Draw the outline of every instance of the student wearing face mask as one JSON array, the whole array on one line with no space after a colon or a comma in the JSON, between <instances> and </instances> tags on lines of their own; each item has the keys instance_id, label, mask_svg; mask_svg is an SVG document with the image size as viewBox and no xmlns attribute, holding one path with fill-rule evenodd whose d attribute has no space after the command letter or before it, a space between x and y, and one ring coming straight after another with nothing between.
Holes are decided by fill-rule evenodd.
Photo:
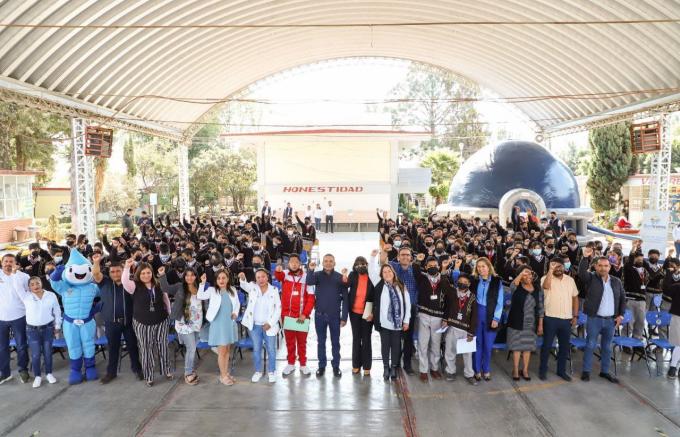
<instances>
[{"instance_id":1,"label":"student wearing face mask","mask_svg":"<svg viewBox=\"0 0 680 437\"><path fill-rule=\"evenodd\" d=\"M465 339L469 342L473 341L477 319L477 312L476 295L470 291L471 278L468 274L462 273L458 275L455 288L448 289L444 296L444 315L442 326L448 326L445 334L445 344L446 380L451 381L456 380L456 371L457 344L458 340ZM463 353L464 367L464 377L472 386L479 385L474 376L472 353Z\"/></svg>"},{"instance_id":2,"label":"student wearing face mask","mask_svg":"<svg viewBox=\"0 0 680 437\"><path fill-rule=\"evenodd\" d=\"M659 263L660 252L655 249L648 250L648 257L644 262L644 266L649 278L648 281L646 291L646 302L647 308L652 309L652 302L654 296L662 293L662 282L665 276L665 270L662 264Z\"/></svg>"},{"instance_id":3,"label":"student wearing face mask","mask_svg":"<svg viewBox=\"0 0 680 437\"><path fill-rule=\"evenodd\" d=\"M441 274L437 258L429 257L425 264L425 272L416 276L416 284L418 292L417 303L417 320L420 378L422 382L428 382L428 373L435 379L441 379L440 367L441 357L441 333L437 332L441 328L444 315L444 294L453 292L453 287L450 282L448 276ZM448 270L449 259L443 269Z\"/></svg>"},{"instance_id":4,"label":"student wearing face mask","mask_svg":"<svg viewBox=\"0 0 680 437\"><path fill-rule=\"evenodd\" d=\"M646 288L649 278L648 272L644 269L644 258L642 254L636 250L635 244L634 248L629 257L624 267L624 274L623 283L626 296L627 306L632 314L632 336L638 339L642 339L644 333L646 309Z\"/></svg>"},{"instance_id":5,"label":"student wearing face mask","mask_svg":"<svg viewBox=\"0 0 680 437\"><path fill-rule=\"evenodd\" d=\"M352 347L352 374L358 374L363 367L364 376L369 376L372 365L372 351L371 338L373 323L372 311L364 318L368 297L374 293L374 284L380 280L376 261L377 251L373 251L371 255L371 269L366 258L360 256L355 259L352 271L348 275L349 299L349 317L353 336Z\"/></svg>"},{"instance_id":6,"label":"student wearing face mask","mask_svg":"<svg viewBox=\"0 0 680 437\"><path fill-rule=\"evenodd\" d=\"M624 276L624 266L622 262L623 259L623 255L620 249L616 249L609 251L608 259L611 266L609 274L622 280Z\"/></svg>"},{"instance_id":7,"label":"student wearing face mask","mask_svg":"<svg viewBox=\"0 0 680 437\"><path fill-rule=\"evenodd\" d=\"M531 246L529 260L529 265L534 272L540 277L544 276L548 269L548 258L544 254L540 242L534 242Z\"/></svg>"},{"instance_id":8,"label":"student wearing face mask","mask_svg":"<svg viewBox=\"0 0 680 437\"><path fill-rule=\"evenodd\" d=\"M668 265L668 271L662 283L663 297L662 310L668 311L671 315L671 323L669 327L669 341L674 347L672 352L670 366L667 375L668 379L675 379L678 373L677 369L680 362L680 260L676 258L671 258L666 261Z\"/></svg>"}]
</instances>

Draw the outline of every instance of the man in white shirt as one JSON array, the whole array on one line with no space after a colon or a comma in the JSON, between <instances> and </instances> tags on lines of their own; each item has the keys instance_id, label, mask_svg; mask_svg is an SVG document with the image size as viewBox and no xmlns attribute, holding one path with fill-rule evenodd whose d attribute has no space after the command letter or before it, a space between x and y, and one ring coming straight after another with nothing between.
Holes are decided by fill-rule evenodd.
<instances>
[{"instance_id":1,"label":"man in white shirt","mask_svg":"<svg viewBox=\"0 0 680 437\"><path fill-rule=\"evenodd\" d=\"M329 229L329 222L330 224L330 232L333 233L333 224L334 212L331 201L329 201L325 212L326 218L326 222L325 233L328 233Z\"/></svg>"},{"instance_id":2,"label":"man in white shirt","mask_svg":"<svg viewBox=\"0 0 680 437\"><path fill-rule=\"evenodd\" d=\"M2 257L0 275L0 385L12 378L10 366L10 343L9 333L11 327L16 344L17 357L20 379L23 384L29 381L29 375L27 370L28 360L28 350L26 332L26 312L22 297L25 293L29 292L28 282L29 276L22 272L15 272L16 266L16 260L14 254L6 254Z\"/></svg>"}]
</instances>

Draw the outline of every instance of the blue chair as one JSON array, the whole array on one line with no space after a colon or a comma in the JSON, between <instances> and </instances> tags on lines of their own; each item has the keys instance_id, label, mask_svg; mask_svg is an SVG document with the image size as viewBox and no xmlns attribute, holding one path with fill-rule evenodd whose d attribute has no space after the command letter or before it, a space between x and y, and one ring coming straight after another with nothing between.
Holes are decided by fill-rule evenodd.
<instances>
[{"instance_id":1,"label":"blue chair","mask_svg":"<svg viewBox=\"0 0 680 437\"><path fill-rule=\"evenodd\" d=\"M53 353L59 353L62 359L65 359L64 352L67 348L66 340L62 337L63 338L54 339L52 345Z\"/></svg>"},{"instance_id":2,"label":"blue chair","mask_svg":"<svg viewBox=\"0 0 680 437\"><path fill-rule=\"evenodd\" d=\"M615 375L617 373L616 348L623 349L624 347L631 348L633 352L631 356L631 362L633 361L636 354L640 355L640 359L644 358L650 378L652 376L647 351L647 346L643 340L627 336L615 335L612 340L613 345L612 356L614 363ZM630 310L626 310L624 314L621 326L626 326L632 319L632 314ZM635 348L642 349L643 353L637 352Z\"/></svg>"},{"instance_id":3,"label":"blue chair","mask_svg":"<svg viewBox=\"0 0 680 437\"><path fill-rule=\"evenodd\" d=\"M207 350L211 349L211 346L205 341L199 341L196 346L196 354L199 359L201 359L199 351L203 350Z\"/></svg>"},{"instance_id":4,"label":"blue chair","mask_svg":"<svg viewBox=\"0 0 680 437\"><path fill-rule=\"evenodd\" d=\"M649 327L654 327L658 329L668 329L671 320L671 316L668 312L654 311L648 311L646 314L646 320ZM658 349L664 352L668 350L672 351L674 347L668 340L667 338L654 338L648 337L648 342L647 346L648 350L653 344ZM660 374L660 367L658 359L656 363L657 373L658 377ZM650 358L652 355L650 349Z\"/></svg>"},{"instance_id":5,"label":"blue chair","mask_svg":"<svg viewBox=\"0 0 680 437\"><path fill-rule=\"evenodd\" d=\"M570 339L570 347L581 351L585 350L587 342L585 336L582 337L572 333L572 337ZM577 319L577 324L576 328L578 333L578 328L585 326L587 322L587 315L581 311L579 311ZM573 373L573 366L572 364L571 349L568 357L570 368L570 373L574 374Z\"/></svg>"},{"instance_id":6,"label":"blue chair","mask_svg":"<svg viewBox=\"0 0 680 437\"><path fill-rule=\"evenodd\" d=\"M108 345L108 341L107 337L104 335L94 340L96 341L95 342L95 354L100 352L106 361L106 349Z\"/></svg>"}]
</instances>

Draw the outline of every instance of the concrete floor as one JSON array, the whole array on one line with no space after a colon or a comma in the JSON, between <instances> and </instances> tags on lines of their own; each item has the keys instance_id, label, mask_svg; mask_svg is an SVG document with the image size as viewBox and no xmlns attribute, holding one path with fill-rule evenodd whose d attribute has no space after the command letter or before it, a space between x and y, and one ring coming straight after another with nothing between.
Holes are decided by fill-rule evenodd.
<instances>
[{"instance_id":1,"label":"concrete floor","mask_svg":"<svg viewBox=\"0 0 680 437\"><path fill-rule=\"evenodd\" d=\"M614 385L596 377L589 383L566 383L552 374L545 383L536 378L537 357L532 357L532 382L513 383L510 377L510 363L502 352L494 354L493 381L472 388L463 380L422 383L415 377L404 377L401 383L383 383L378 334L374 334L374 370L371 378L351 375L350 349L351 333L348 326L341 332L343 377L337 380L329 373L319 380L315 377L304 378L298 372L273 384L248 382L253 371L249 353L236 363L235 375L239 383L232 387L218 385L216 358L212 352L203 352L198 369L202 379L197 387L186 386L180 379L171 382L158 380L154 388L147 388L131 376L126 358L119 379L105 387L95 382L70 387L63 382L67 377L66 361L55 355L55 374L60 382L34 389L15 380L0 386L0 435L19 436L114 436L139 435L152 436L199 435L299 436L331 434L389 436L407 435L430 436L452 435L569 436L680 436L680 382L660 377L649 377L644 362L619 362L620 385ZM374 234L351 234L321 235L321 253L336 253L339 268L350 266L356 254L368 255L374 244ZM308 340L310 367L316 368L316 341L312 330ZM285 365L283 344L276 359L279 370ZM575 353L574 371L579 374L581 353ZM103 374L106 362L98 355L98 368ZM181 376L182 358L177 358L177 374Z\"/></svg>"}]
</instances>

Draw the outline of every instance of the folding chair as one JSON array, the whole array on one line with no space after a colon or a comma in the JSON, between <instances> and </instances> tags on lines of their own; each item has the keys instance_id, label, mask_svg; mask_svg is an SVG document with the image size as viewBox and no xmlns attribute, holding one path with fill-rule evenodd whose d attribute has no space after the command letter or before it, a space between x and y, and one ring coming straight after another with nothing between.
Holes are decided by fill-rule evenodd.
<instances>
[{"instance_id":1,"label":"folding chair","mask_svg":"<svg viewBox=\"0 0 680 437\"><path fill-rule=\"evenodd\" d=\"M62 359L65 359L64 352L67 348L66 341L62 336L62 338L54 339L52 346L53 352L54 353L55 352L59 353Z\"/></svg>"},{"instance_id":2,"label":"folding chair","mask_svg":"<svg viewBox=\"0 0 680 437\"><path fill-rule=\"evenodd\" d=\"M668 312L654 311L648 311L646 314L646 320L649 327L655 327L659 329L668 329L671 320L671 316ZM647 349L651 348L652 345L664 352L668 350L672 351L674 347L668 340L667 338L651 338L651 333L648 337L647 345ZM655 359L656 363L657 376L661 376L659 359ZM661 361L663 363L663 354L660 355ZM650 358L653 356L650 349L649 354Z\"/></svg>"},{"instance_id":3,"label":"folding chair","mask_svg":"<svg viewBox=\"0 0 680 437\"><path fill-rule=\"evenodd\" d=\"M106 349L108 345L108 341L107 337L104 335L94 340L95 348L95 357L97 353L101 353L105 360L106 360Z\"/></svg>"},{"instance_id":4,"label":"folding chair","mask_svg":"<svg viewBox=\"0 0 680 437\"><path fill-rule=\"evenodd\" d=\"M571 348L583 351L586 347L585 328L584 330L584 336L580 337L572 332L572 336L570 339L570 351L568 355L568 359L570 367L570 373L573 374L573 369L571 352ZM578 333L578 328L586 325L587 321L587 317L584 312L579 311L578 315L577 320L576 332Z\"/></svg>"},{"instance_id":5,"label":"folding chair","mask_svg":"<svg viewBox=\"0 0 680 437\"><path fill-rule=\"evenodd\" d=\"M647 346L645 341L636 338L618 335L616 333L612 340L613 345L612 356L614 363L615 375L617 372L616 347L622 349L625 347L631 348L632 352L630 363L634 361L635 355L640 355L640 359L644 358L650 378L652 376L647 353ZM632 312L626 309L621 326L626 326L632 319ZM644 353L636 352L636 348L641 348Z\"/></svg>"}]
</instances>

